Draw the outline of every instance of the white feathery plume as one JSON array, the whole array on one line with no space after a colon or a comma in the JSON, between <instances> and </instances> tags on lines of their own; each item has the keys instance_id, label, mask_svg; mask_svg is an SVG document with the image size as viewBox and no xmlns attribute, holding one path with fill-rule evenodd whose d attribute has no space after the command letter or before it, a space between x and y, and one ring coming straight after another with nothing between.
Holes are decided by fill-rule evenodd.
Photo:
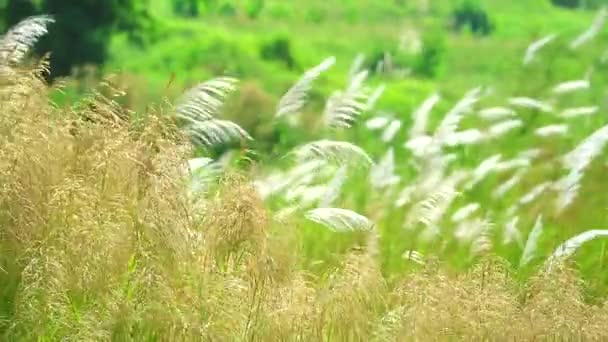
<instances>
[{"instance_id":1,"label":"white feathery plume","mask_svg":"<svg viewBox=\"0 0 608 342\"><path fill-rule=\"evenodd\" d=\"M491 126L488 131L489 135L494 138L497 138L502 136L513 130L523 126L523 121L518 119L512 119L497 123Z\"/></svg>"},{"instance_id":2,"label":"white feathery plume","mask_svg":"<svg viewBox=\"0 0 608 342\"><path fill-rule=\"evenodd\" d=\"M204 168L212 163L213 163L214 160L210 158L205 157L202 157L198 158L188 159L188 169L190 173L193 173L197 171L202 168Z\"/></svg>"},{"instance_id":3,"label":"white feathery plume","mask_svg":"<svg viewBox=\"0 0 608 342\"><path fill-rule=\"evenodd\" d=\"M332 56L323 61L315 67L308 70L304 74L283 96L278 103L275 115L275 118L279 118L291 114L297 114L303 107L305 105L308 98L308 94L312 87L313 82L324 72L331 68L335 63L336 59Z\"/></svg>"},{"instance_id":4,"label":"white feathery plume","mask_svg":"<svg viewBox=\"0 0 608 342\"><path fill-rule=\"evenodd\" d=\"M220 77L202 83L190 89L178 100L178 104L175 109L177 117L185 122L184 130L190 135L193 142L197 143L205 147L209 147L227 143L237 140L247 140L252 139L250 135L236 123L226 120L215 119L215 117L222 108L225 98L235 89L236 79L227 77Z\"/></svg>"},{"instance_id":5,"label":"white feathery plume","mask_svg":"<svg viewBox=\"0 0 608 342\"><path fill-rule=\"evenodd\" d=\"M424 255L414 250L408 250L403 253L402 256L403 259L411 261L420 265L424 265L426 264Z\"/></svg>"},{"instance_id":6,"label":"white feathery plume","mask_svg":"<svg viewBox=\"0 0 608 342\"><path fill-rule=\"evenodd\" d=\"M551 105L539 100L527 97L513 97L508 100L509 103L514 106L531 109L538 110L542 112L553 112L553 108Z\"/></svg>"},{"instance_id":7,"label":"white feathery plume","mask_svg":"<svg viewBox=\"0 0 608 342\"><path fill-rule=\"evenodd\" d=\"M530 262L533 258L538 246L538 242L543 232L543 228L542 215L539 215L534 226L532 230L529 234L520 260L520 267L524 266Z\"/></svg>"},{"instance_id":8,"label":"white feathery plume","mask_svg":"<svg viewBox=\"0 0 608 342\"><path fill-rule=\"evenodd\" d=\"M358 74L362 71L363 64L365 61L365 55L361 53L355 57L355 58L352 63L348 74L349 78L349 80L351 80Z\"/></svg>"},{"instance_id":9,"label":"white feathery plume","mask_svg":"<svg viewBox=\"0 0 608 342\"><path fill-rule=\"evenodd\" d=\"M467 92L463 98L449 111L436 129L434 137L443 144L447 137L455 132L464 116L472 110L473 105L479 101L481 94L482 88L478 87Z\"/></svg>"},{"instance_id":10,"label":"white feathery plume","mask_svg":"<svg viewBox=\"0 0 608 342\"><path fill-rule=\"evenodd\" d=\"M540 157L543 151L539 148L533 148L529 149L522 151L518 154L518 158L536 159L536 158Z\"/></svg>"},{"instance_id":11,"label":"white feathery plume","mask_svg":"<svg viewBox=\"0 0 608 342\"><path fill-rule=\"evenodd\" d=\"M395 137L401 128L402 127L402 123L401 121L397 119L393 119L390 123L385 129L383 133L381 138L384 143L388 143L392 141Z\"/></svg>"},{"instance_id":12,"label":"white feathery plume","mask_svg":"<svg viewBox=\"0 0 608 342\"><path fill-rule=\"evenodd\" d=\"M299 163L296 166L287 172L279 172L272 174L265 178L254 181L254 185L263 200L264 199L285 190L286 188L309 184L313 179L315 174L318 174L320 170L324 169L327 164L324 160L315 159Z\"/></svg>"},{"instance_id":13,"label":"white feathery plume","mask_svg":"<svg viewBox=\"0 0 608 342\"><path fill-rule=\"evenodd\" d=\"M461 208L454 213L451 218L452 222L457 223L463 221L467 219L473 214L481 207L479 203L471 203Z\"/></svg>"},{"instance_id":14,"label":"white feathery plume","mask_svg":"<svg viewBox=\"0 0 608 342\"><path fill-rule=\"evenodd\" d=\"M54 19L51 16L45 15L35 16L26 18L10 28L6 34L0 37L0 64L15 64L20 62L26 55L38 40L48 32L47 28L49 24L54 23Z\"/></svg>"},{"instance_id":15,"label":"white feathery plume","mask_svg":"<svg viewBox=\"0 0 608 342\"><path fill-rule=\"evenodd\" d=\"M446 137L445 142L446 145L449 146L472 145L477 144L485 140L487 136L479 130L475 129L470 129L458 132L454 132L454 133Z\"/></svg>"},{"instance_id":16,"label":"white feathery plume","mask_svg":"<svg viewBox=\"0 0 608 342\"><path fill-rule=\"evenodd\" d=\"M519 245L523 247L523 238L518 228L519 218L518 216L513 216L506 224L503 233L503 244L509 244L515 241Z\"/></svg>"},{"instance_id":17,"label":"white feathery plume","mask_svg":"<svg viewBox=\"0 0 608 342\"><path fill-rule=\"evenodd\" d=\"M520 183L523 178L523 176L525 172L524 170L520 170L517 172L510 178L501 184L496 188L492 194L493 199L497 199L503 196L509 191L515 187L516 185Z\"/></svg>"},{"instance_id":18,"label":"white feathery plume","mask_svg":"<svg viewBox=\"0 0 608 342\"><path fill-rule=\"evenodd\" d=\"M517 157L512 159L511 159L500 162L494 169L498 172L502 172L509 171L514 169L518 169L527 168L531 165L531 159L526 157Z\"/></svg>"},{"instance_id":19,"label":"white feathery plume","mask_svg":"<svg viewBox=\"0 0 608 342\"><path fill-rule=\"evenodd\" d=\"M479 111L478 115L483 119L490 121L503 119L515 116L516 112L510 108L504 107L490 107L492 108L487 108Z\"/></svg>"},{"instance_id":20,"label":"white feathery plume","mask_svg":"<svg viewBox=\"0 0 608 342\"><path fill-rule=\"evenodd\" d=\"M518 202L519 205L525 205L530 203L537 199L540 196L552 185L552 182L548 181L537 185L534 187L527 193L522 196Z\"/></svg>"},{"instance_id":21,"label":"white feathery plume","mask_svg":"<svg viewBox=\"0 0 608 342\"><path fill-rule=\"evenodd\" d=\"M556 262L560 262L571 256L585 243L600 237L608 237L608 230L589 230L575 236L569 239L557 247L553 253L548 259L545 265L550 269Z\"/></svg>"},{"instance_id":22,"label":"white feathery plume","mask_svg":"<svg viewBox=\"0 0 608 342\"><path fill-rule=\"evenodd\" d=\"M497 154L486 159L479 164L477 168L473 171L472 175L472 179L465 185L465 189L470 190L476 185L484 180L491 172L495 170L501 159L503 155Z\"/></svg>"},{"instance_id":23,"label":"white feathery plume","mask_svg":"<svg viewBox=\"0 0 608 342\"><path fill-rule=\"evenodd\" d=\"M582 172L578 170L571 170L568 174L560 179L554 184L553 189L559 193L556 199L556 209L558 213L560 213L573 203L577 195L580 188L580 182L583 176Z\"/></svg>"},{"instance_id":24,"label":"white feathery plume","mask_svg":"<svg viewBox=\"0 0 608 342\"><path fill-rule=\"evenodd\" d=\"M420 157L424 157L430 155L435 155L439 153L442 148L434 141L433 137L426 135L421 135L407 141L404 145L407 149L411 151L415 156Z\"/></svg>"},{"instance_id":25,"label":"white feathery plume","mask_svg":"<svg viewBox=\"0 0 608 342\"><path fill-rule=\"evenodd\" d=\"M336 172L334 176L327 185L325 193L319 204L320 207L329 207L337 200L339 196L343 186L346 181L348 174L348 170L346 166L341 166Z\"/></svg>"},{"instance_id":26,"label":"white feathery plume","mask_svg":"<svg viewBox=\"0 0 608 342\"><path fill-rule=\"evenodd\" d=\"M416 223L421 223L428 228L435 227L445 214L451 204L459 194L457 187L464 177L464 173L455 173L442 180L437 186L425 193L426 198L418 202L411 210L405 223L406 229L410 228L414 228Z\"/></svg>"},{"instance_id":27,"label":"white feathery plume","mask_svg":"<svg viewBox=\"0 0 608 342\"><path fill-rule=\"evenodd\" d=\"M556 136L560 136L564 135L568 132L569 128L570 127L566 124L551 124L553 125L549 125L538 128L534 132L536 136L543 137Z\"/></svg>"},{"instance_id":28,"label":"white feathery plume","mask_svg":"<svg viewBox=\"0 0 608 342\"><path fill-rule=\"evenodd\" d=\"M369 155L361 148L351 143L343 141L319 140L295 148L290 154L294 154L300 160L322 159L340 164L363 165L368 166L374 163L373 162Z\"/></svg>"},{"instance_id":29,"label":"white feathery plume","mask_svg":"<svg viewBox=\"0 0 608 342\"><path fill-rule=\"evenodd\" d=\"M378 101L383 94L386 89L386 85L382 84L376 88L371 94L368 99L366 105L366 110L372 110L375 106Z\"/></svg>"},{"instance_id":30,"label":"white feathery plume","mask_svg":"<svg viewBox=\"0 0 608 342\"><path fill-rule=\"evenodd\" d=\"M581 171L587 168L590 163L602 152L608 142L608 125L606 125L596 131L577 145L577 147L563 157L562 161L565 167L572 170L579 170Z\"/></svg>"},{"instance_id":31,"label":"white feathery plume","mask_svg":"<svg viewBox=\"0 0 608 342\"><path fill-rule=\"evenodd\" d=\"M548 44L554 40L558 36L555 34L551 34L531 43L527 48L523 60L523 64L526 65L533 61L538 51Z\"/></svg>"},{"instance_id":32,"label":"white feathery plume","mask_svg":"<svg viewBox=\"0 0 608 342\"><path fill-rule=\"evenodd\" d=\"M424 135L427 128L429 115L433 108L440 100L440 96L437 92L425 100L420 107L416 109L412 115L413 123L409 133L409 138L415 138L419 136Z\"/></svg>"},{"instance_id":33,"label":"white feathery plume","mask_svg":"<svg viewBox=\"0 0 608 342\"><path fill-rule=\"evenodd\" d=\"M236 89L237 79L228 77L219 77L199 84L189 90L181 96L175 109L178 117L190 123L195 124L205 120L209 120L217 116L224 104L226 97Z\"/></svg>"},{"instance_id":34,"label":"white feathery plume","mask_svg":"<svg viewBox=\"0 0 608 342\"><path fill-rule=\"evenodd\" d=\"M377 130L385 128L391 121L391 119L387 117L383 116L377 116L367 120L365 123L366 128L369 130Z\"/></svg>"},{"instance_id":35,"label":"white feathery plume","mask_svg":"<svg viewBox=\"0 0 608 342\"><path fill-rule=\"evenodd\" d=\"M484 233L488 231L492 225L488 220L480 218L475 218L470 220L466 220L459 223L454 231L454 236L459 242L464 243L472 242L473 241Z\"/></svg>"},{"instance_id":36,"label":"white feathery plume","mask_svg":"<svg viewBox=\"0 0 608 342\"><path fill-rule=\"evenodd\" d=\"M367 109L367 93L363 86L363 83L367 77L367 71L362 71L354 77L346 90L342 92L336 92L329 98L326 104L323 115L325 126L335 128L349 128L363 111Z\"/></svg>"},{"instance_id":37,"label":"white feathery plume","mask_svg":"<svg viewBox=\"0 0 608 342\"><path fill-rule=\"evenodd\" d=\"M589 80L577 80L564 82L557 85L552 89L553 93L558 94L564 94L573 92L581 90L585 90L590 88L590 84Z\"/></svg>"},{"instance_id":38,"label":"white feathery plume","mask_svg":"<svg viewBox=\"0 0 608 342\"><path fill-rule=\"evenodd\" d=\"M232 121L216 119L209 119L186 127L185 131L190 134L194 142L207 147L228 143L232 141L243 140L252 140L251 136L242 128Z\"/></svg>"},{"instance_id":39,"label":"white feathery plume","mask_svg":"<svg viewBox=\"0 0 608 342\"><path fill-rule=\"evenodd\" d=\"M400 177L395 174L395 164L394 151L392 147L390 147L379 162L372 166L369 174L371 186L376 189L381 189L392 186L400 182Z\"/></svg>"},{"instance_id":40,"label":"white feathery plume","mask_svg":"<svg viewBox=\"0 0 608 342\"><path fill-rule=\"evenodd\" d=\"M581 46L590 41L598 35L605 24L608 14L606 7L602 7L599 11L590 27L586 31L581 34L570 43L570 48L575 49Z\"/></svg>"},{"instance_id":41,"label":"white feathery plume","mask_svg":"<svg viewBox=\"0 0 608 342\"><path fill-rule=\"evenodd\" d=\"M558 116L564 119L569 119L581 116L588 116L596 114L599 110L599 106L591 106L587 107L581 107L569 108L562 111Z\"/></svg>"},{"instance_id":42,"label":"white feathery plume","mask_svg":"<svg viewBox=\"0 0 608 342\"><path fill-rule=\"evenodd\" d=\"M369 231L373 229L374 225L369 219L353 211L339 208L316 208L305 213L305 217L309 220L320 224L333 231L338 232L363 231Z\"/></svg>"}]
</instances>

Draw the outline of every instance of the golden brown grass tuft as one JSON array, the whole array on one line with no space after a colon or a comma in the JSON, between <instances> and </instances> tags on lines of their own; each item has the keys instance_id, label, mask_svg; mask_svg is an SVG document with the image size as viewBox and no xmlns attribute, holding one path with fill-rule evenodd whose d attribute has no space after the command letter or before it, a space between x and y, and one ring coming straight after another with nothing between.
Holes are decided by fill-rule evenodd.
<instances>
[{"instance_id":1,"label":"golden brown grass tuft","mask_svg":"<svg viewBox=\"0 0 608 342\"><path fill-rule=\"evenodd\" d=\"M227 175L217 189L193 202L185 189L184 165L189 152L166 115L152 113L136 121L126 119L112 101L97 94L68 109L59 109L47 102L47 87L31 72L16 72L5 76L0 90L0 336L12 340L180 340L331 341L460 340L606 340L607 307L591 305L584 300L579 276L564 267L541 273L522 286L503 262L488 257L466 274L450 274L440 264L429 264L422 270L387 281L379 267L376 235L370 233L368 247L345 254L341 267L324 274L312 275L300 266L296 228L274 222L245 176Z\"/></svg>"}]
</instances>

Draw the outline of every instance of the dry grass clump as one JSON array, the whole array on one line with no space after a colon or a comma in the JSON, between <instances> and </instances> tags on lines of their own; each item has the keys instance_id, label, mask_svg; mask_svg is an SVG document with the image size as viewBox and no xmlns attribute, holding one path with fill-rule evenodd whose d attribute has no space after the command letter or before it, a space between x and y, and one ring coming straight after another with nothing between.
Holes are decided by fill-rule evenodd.
<instances>
[{"instance_id":1,"label":"dry grass clump","mask_svg":"<svg viewBox=\"0 0 608 342\"><path fill-rule=\"evenodd\" d=\"M606 339L605 327L608 322L607 309L584 302L579 278L567 269L557 268L533 278L525 287L515 280L504 263L488 258L466 274L451 275L440 265L428 264L423 270L388 280L380 271L376 230L369 231L369 245L346 254L339 268L314 275L301 268L294 226L274 223L247 177L227 176L218 188L192 199L185 187L187 175L183 168L189 153L167 116L152 113L138 121L129 121L112 101L97 94L66 110L47 103L47 88L34 72L17 72L2 82L0 89L0 307L0 337L11 340L195 340L308 341L331 340L497 340Z\"/></svg>"}]
</instances>

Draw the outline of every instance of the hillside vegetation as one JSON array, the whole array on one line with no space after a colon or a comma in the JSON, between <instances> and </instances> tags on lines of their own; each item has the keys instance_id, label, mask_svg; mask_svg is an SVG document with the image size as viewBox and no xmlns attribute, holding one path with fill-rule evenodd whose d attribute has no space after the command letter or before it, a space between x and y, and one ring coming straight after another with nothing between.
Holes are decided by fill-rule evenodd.
<instances>
[{"instance_id":1,"label":"hillside vegetation","mask_svg":"<svg viewBox=\"0 0 608 342\"><path fill-rule=\"evenodd\" d=\"M607 10L591 0L587 8L573 9L545 1L415 2L358 0L291 2L268 1L216 2L193 16L156 1L148 10L155 25L137 45L127 34L113 33L106 64L82 69L74 76L49 82L49 59L25 58L55 20L48 16L31 17L10 28L0 41L0 302L0 336L9 340L379 340L510 339L514 340L606 339L608 276L605 269L608 228L608 187L605 180L608 133L606 93L608 61Z\"/></svg>"}]
</instances>

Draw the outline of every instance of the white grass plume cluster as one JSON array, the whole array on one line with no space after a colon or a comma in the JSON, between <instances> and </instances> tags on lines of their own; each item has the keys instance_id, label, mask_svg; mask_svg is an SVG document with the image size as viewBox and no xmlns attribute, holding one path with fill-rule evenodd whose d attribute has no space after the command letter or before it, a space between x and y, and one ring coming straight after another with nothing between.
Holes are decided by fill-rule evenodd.
<instances>
[{"instance_id":1,"label":"white grass plume cluster","mask_svg":"<svg viewBox=\"0 0 608 342\"><path fill-rule=\"evenodd\" d=\"M372 229L374 225L369 219L353 211L339 208L319 208L308 211L305 215L306 219L313 221L322 225L333 231L339 232L360 231L368 231Z\"/></svg>"},{"instance_id":2,"label":"white grass plume cluster","mask_svg":"<svg viewBox=\"0 0 608 342\"><path fill-rule=\"evenodd\" d=\"M329 57L322 62L317 66L307 71L283 96L278 103L275 115L275 118L280 118L287 115L295 115L301 110L306 103L308 98L308 94L312 87L312 83L324 72L326 71L334 65L336 60L335 57Z\"/></svg>"},{"instance_id":3,"label":"white grass plume cluster","mask_svg":"<svg viewBox=\"0 0 608 342\"><path fill-rule=\"evenodd\" d=\"M194 87L185 93L179 100L175 110L178 118L185 122L184 129L191 137L192 141L199 145L206 147L212 147L218 145L227 144L232 142L252 139L250 135L242 128L237 124L231 121L217 118L226 98L235 88L237 81L236 79L227 77L220 77L202 83Z\"/></svg>"},{"instance_id":4,"label":"white grass plume cluster","mask_svg":"<svg viewBox=\"0 0 608 342\"><path fill-rule=\"evenodd\" d=\"M9 31L0 38L0 62L4 64L15 64L21 62L38 40L48 32L48 26L54 22L53 17L46 15L28 17L9 29Z\"/></svg>"}]
</instances>

